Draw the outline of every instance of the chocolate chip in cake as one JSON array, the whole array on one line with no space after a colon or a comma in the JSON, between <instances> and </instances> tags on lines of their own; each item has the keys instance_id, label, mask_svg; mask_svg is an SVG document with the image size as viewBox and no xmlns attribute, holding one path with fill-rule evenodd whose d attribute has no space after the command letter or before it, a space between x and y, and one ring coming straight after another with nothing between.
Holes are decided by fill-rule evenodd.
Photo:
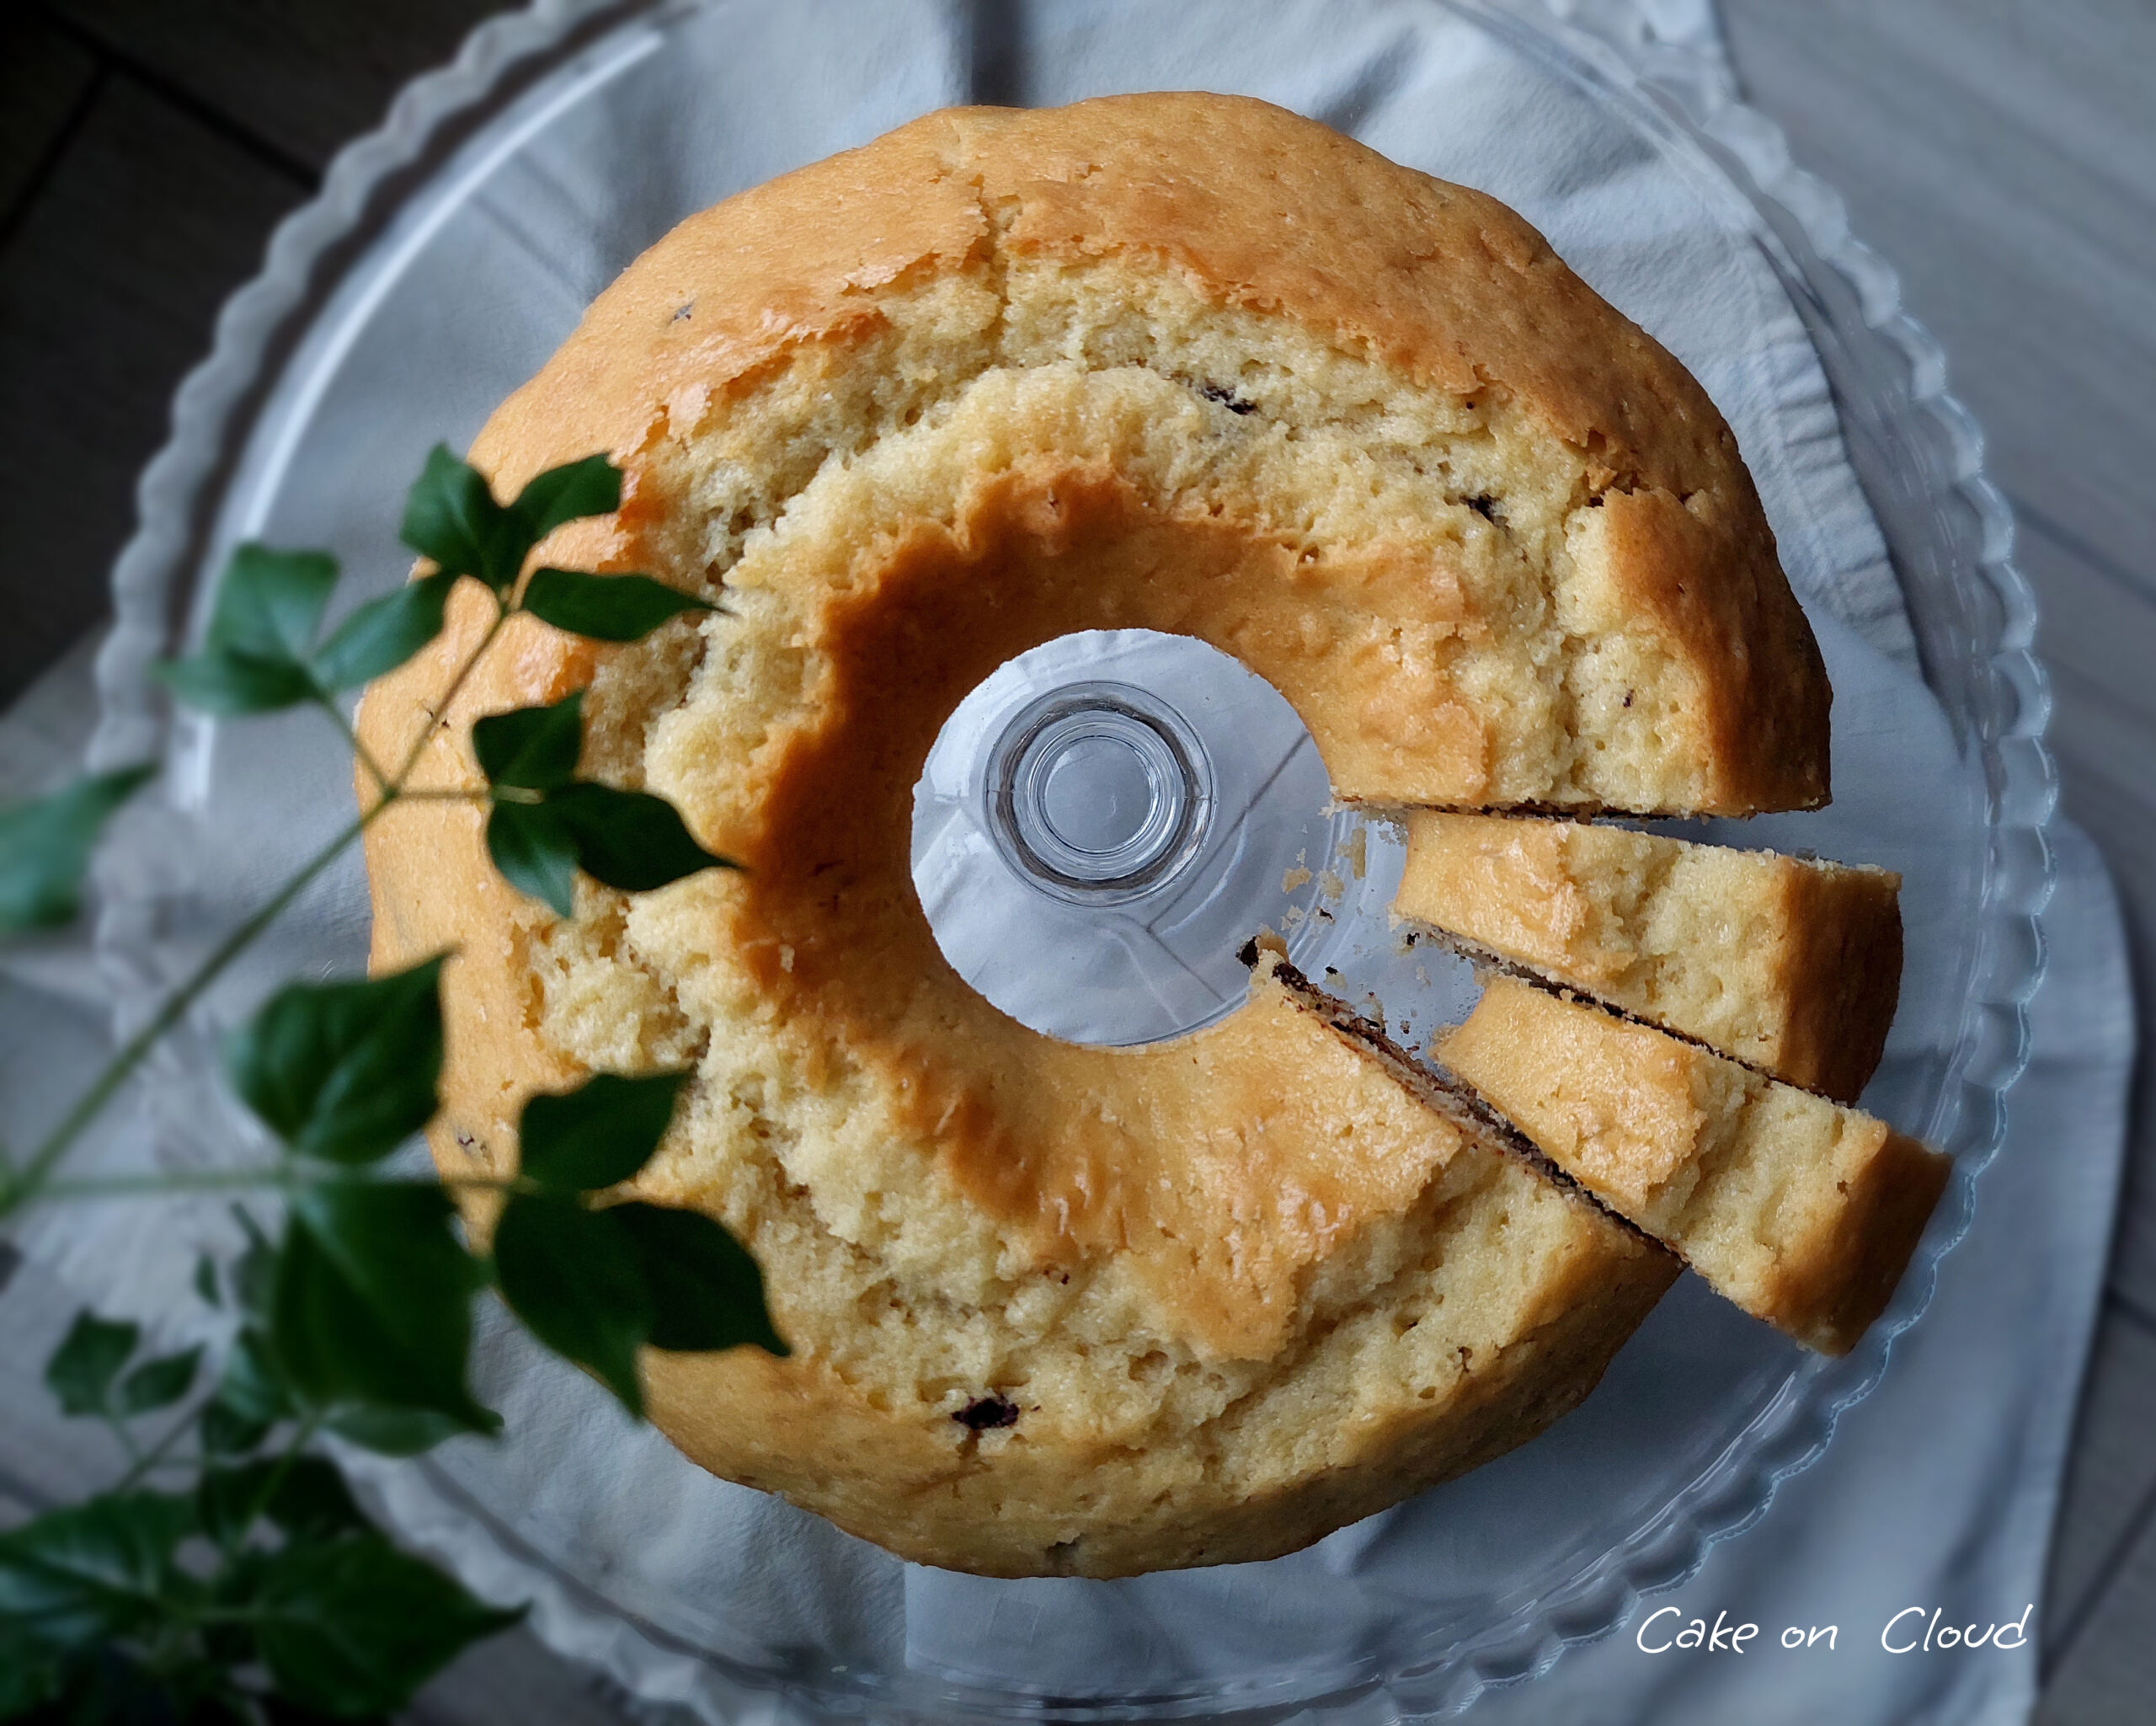
<instances>
[{"instance_id":1,"label":"chocolate chip in cake","mask_svg":"<svg viewBox=\"0 0 2156 1726\"><path fill-rule=\"evenodd\" d=\"M1012 1426L1017 1423L1020 1412L1016 1405L999 1394L991 1394L976 1399L953 1415L953 1419L974 1433Z\"/></svg>"}]
</instances>

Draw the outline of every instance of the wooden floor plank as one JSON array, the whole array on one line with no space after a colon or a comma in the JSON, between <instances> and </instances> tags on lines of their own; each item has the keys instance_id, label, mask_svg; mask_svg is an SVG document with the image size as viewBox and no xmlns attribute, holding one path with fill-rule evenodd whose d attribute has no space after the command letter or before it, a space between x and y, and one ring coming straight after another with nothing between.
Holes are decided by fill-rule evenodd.
<instances>
[{"instance_id":1,"label":"wooden floor plank","mask_svg":"<svg viewBox=\"0 0 2156 1726\"><path fill-rule=\"evenodd\" d=\"M2085 1623L2099 1589L2117 1573L2132 1522L2156 1492L2156 1332L2140 1314L2114 1303L2108 1307L2097 1333L2077 1429L2078 1442L2065 1480L2044 1597L2046 1664L2056 1665Z\"/></svg>"},{"instance_id":2,"label":"wooden floor plank","mask_svg":"<svg viewBox=\"0 0 2156 1726\"><path fill-rule=\"evenodd\" d=\"M2156 1015L2156 870L2113 866L2126 924L2140 1020L2140 1047L2129 1125L2126 1173L2109 1274L2110 1287L2149 1313L2156 1313L2156 1064L2148 1058L2152 1017ZM2057 727L2063 742L2062 797L2108 858L2156 856L2156 810L2137 799L2127 787L2137 775L2131 765L2115 770L2105 758L2105 743L2146 753L2148 729L2120 705L2104 700L2062 672Z\"/></svg>"},{"instance_id":3,"label":"wooden floor plank","mask_svg":"<svg viewBox=\"0 0 2156 1726\"><path fill-rule=\"evenodd\" d=\"M19 206L48 168L99 71L93 56L36 13L18 8L0 13L0 236L12 227Z\"/></svg>"},{"instance_id":4,"label":"wooden floor plank","mask_svg":"<svg viewBox=\"0 0 2156 1726\"><path fill-rule=\"evenodd\" d=\"M2015 562L2043 596L2036 648L2048 666L2101 692L2156 729L2156 679L2148 676L2150 647L2156 643L2156 579L2144 588L2131 572L2099 566L2024 516L2018 522ZM2122 772L2145 773L2143 797L2156 804L2156 759L2128 759L2116 764ZM2063 736L2061 747L2069 746L2073 740Z\"/></svg>"},{"instance_id":5,"label":"wooden floor plank","mask_svg":"<svg viewBox=\"0 0 2156 1726\"><path fill-rule=\"evenodd\" d=\"M1848 203L1853 230L1897 268L1908 307L1937 334L1950 357L1950 383L1985 426L1989 472L2019 507L2018 556L2043 609L2040 648L2054 668L2053 746L2060 762L2063 810L2090 831L2116 874L2126 913L2143 1020L2127 1178L2110 1280L2115 1294L2088 1376L2044 1610L2047 1644L2058 1660L2042 1713L2058 1726L2116 1726L2147 1720L2156 1689L2156 1537L2146 1527L2156 1459L2156 1066L2148 1057L2156 1007L2156 492L2140 474L2156 398L2156 108L2148 94L2156 58L2156 10L2137 0L2084 0L2033 8L2020 0L1722 0L1732 55L1750 98L1785 126L1796 160L1832 182Z\"/></svg>"},{"instance_id":6,"label":"wooden floor plank","mask_svg":"<svg viewBox=\"0 0 2156 1726\"><path fill-rule=\"evenodd\" d=\"M2148 671L2156 661L2156 601L2024 521L2019 542L2018 559L2045 597L2038 645L2051 668L2054 706L2049 739L2061 771L2061 808L2089 832L2109 862L2121 895L2143 1053L2137 1072L2119 1221L2109 1275L2111 1285L2156 1310L2156 1062L2147 1058L2156 1025L2156 679Z\"/></svg>"},{"instance_id":7,"label":"wooden floor plank","mask_svg":"<svg viewBox=\"0 0 2156 1726\"><path fill-rule=\"evenodd\" d=\"M0 707L105 612L107 571L135 524L133 490L139 471L168 435L170 399L184 374L207 351L214 316L223 298L258 270L270 226L300 197L298 189L123 76L110 80L0 257L0 542L16 566L45 572L38 581L9 584L9 627L0 633Z\"/></svg>"},{"instance_id":8,"label":"wooden floor plank","mask_svg":"<svg viewBox=\"0 0 2156 1726\"><path fill-rule=\"evenodd\" d=\"M2073 1643L2065 1649L2045 1689L2037 1717L2042 1726L2148 1726L2156 1691L2151 1680L2150 1626L2156 1625L2156 1506L2145 1504L2132 1526L2131 1547Z\"/></svg>"},{"instance_id":9,"label":"wooden floor plank","mask_svg":"<svg viewBox=\"0 0 2156 1726\"><path fill-rule=\"evenodd\" d=\"M2020 0L1898 0L1892 4L1844 0L1835 8L1819 7L1829 29L1847 29L1852 13L1907 56L1920 61L1975 103L2009 117L2020 131L2145 200L2156 180L2156 128L2148 122L2149 67L2156 63L2156 11L2142 0L2079 0L2037 7Z\"/></svg>"},{"instance_id":10,"label":"wooden floor plank","mask_svg":"<svg viewBox=\"0 0 2156 1726\"><path fill-rule=\"evenodd\" d=\"M412 77L451 60L470 29L504 8L498 0L222 0L219 3L174 3L174 0L40 0L51 14L192 95L279 152L319 169L344 142L376 126L398 90Z\"/></svg>"},{"instance_id":11,"label":"wooden floor plank","mask_svg":"<svg viewBox=\"0 0 2156 1726\"><path fill-rule=\"evenodd\" d=\"M1749 94L1789 131L1796 158L1833 183L1849 205L1853 229L1898 270L1907 304L1939 335L1951 357L1950 382L1985 425L1993 477L2078 530L2111 559L2156 579L2156 497L2141 473L2150 402L2156 399L2156 178L2121 170L2118 137L2153 147L2146 77L2076 83L2092 51L2057 60L2052 37L2032 41L2015 8L1946 0L1818 0L1798 8L1778 0L1729 0L1726 11L1733 56ZM2037 129L2024 118L2030 88L2057 89L2080 116L2072 126ZM1969 65L1950 73L1943 43ZM2082 10L2076 5L2043 8L2044 18Z\"/></svg>"}]
</instances>

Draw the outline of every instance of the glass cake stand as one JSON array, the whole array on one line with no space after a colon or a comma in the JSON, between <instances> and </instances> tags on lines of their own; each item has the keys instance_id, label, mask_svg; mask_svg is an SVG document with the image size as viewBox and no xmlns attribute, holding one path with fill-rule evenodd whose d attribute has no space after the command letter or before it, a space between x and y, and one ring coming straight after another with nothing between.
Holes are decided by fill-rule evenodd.
<instances>
[{"instance_id":1,"label":"glass cake stand","mask_svg":"<svg viewBox=\"0 0 2156 1726\"><path fill-rule=\"evenodd\" d=\"M1285 1560L1118 1582L990 1582L908 1568L787 1507L703 1476L499 1323L481 1339L480 1391L510 1416L501 1443L456 1442L410 1464L353 1459L386 1520L494 1598L531 1600L541 1633L650 1698L684 1701L712 1718L1124 1718L1345 1709L1359 1720L1445 1714L1608 1631L1764 1512L1780 1480L1816 1459L1930 1297L1938 1260L1963 1234L2024 1054L2054 794L2028 591L2005 560L2009 525L1930 340L1899 311L1892 274L1849 238L1833 195L1791 168L1774 128L1732 101L1700 54L1658 43L1630 3L1581 4L1562 19L1527 0L1353 0L1278 6L1259 32L1234 5L827 0L785 8L668 0L644 5L542 4L478 31L452 68L417 82L278 234L262 277L231 302L141 489L142 525L116 571L118 625L100 662L102 760L167 759L163 799L131 814L104 868L100 955L131 1026L210 942L350 815L349 765L334 736L297 717L222 727L170 714L145 672L188 635L226 549L247 537L336 550L351 601L403 579L397 502L431 442L463 443L622 266L683 214L951 100L1051 102L1120 88L1203 87L1264 94L1516 204L1606 293L1697 368L1730 409L1837 681L1836 804L1714 832L1904 871L1910 953L1901 1021L1866 1106L1953 1154L1956 1175L1892 1309L1850 1357L1812 1358L1683 1281L1577 1413L1512 1456ZM1196 929L1192 993L1152 991L1151 1018L1040 988L990 929L937 927L990 998L1061 1034L1139 1041L1224 1011L1215 923L1271 920L1419 1043L1472 995L1385 927L1390 833L1322 805L1289 735L1230 724L1235 672L1163 713L1128 692L1184 687L1130 668L1160 644L1115 639L985 683L944 781L932 767L916 802L916 874L926 904L974 821L990 858L1078 917L1122 918L1138 972L1162 929ZM323 878L163 1053L151 1085L158 1157L179 1164L226 1159L251 1130L212 1082L214 1039L277 980L356 972L366 958L366 894L355 858ZM1792 338L1750 371L1715 367L1718 345L1773 318ZM1156 917L1146 896L1195 867L1214 885ZM1214 888L1246 852L1268 884L1223 906ZM1262 733L1272 777L1210 751Z\"/></svg>"}]
</instances>

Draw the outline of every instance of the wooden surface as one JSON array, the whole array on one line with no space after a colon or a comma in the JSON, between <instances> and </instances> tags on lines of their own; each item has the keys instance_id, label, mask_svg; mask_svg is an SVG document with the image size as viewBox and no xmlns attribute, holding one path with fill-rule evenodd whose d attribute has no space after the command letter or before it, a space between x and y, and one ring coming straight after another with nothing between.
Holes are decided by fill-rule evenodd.
<instances>
[{"instance_id":1,"label":"wooden surface","mask_svg":"<svg viewBox=\"0 0 2156 1726\"><path fill-rule=\"evenodd\" d=\"M2156 4L2125 0L1722 0L1726 35L1747 95L1788 131L1794 157L1844 194L1853 230L1897 268L1906 302L1945 348L1951 386L1985 428L1988 471L2015 508L2018 562L2037 590L2056 704L2050 739L2061 767L2063 810L2094 836L2112 870L2127 910L2143 1026L2127 1194L2044 1602L2045 1720L2065 1726L2156 1719L2156 1093L2151 981L2156 980L2156 494L2147 454L2156 431Z\"/></svg>"},{"instance_id":2,"label":"wooden surface","mask_svg":"<svg viewBox=\"0 0 2156 1726\"><path fill-rule=\"evenodd\" d=\"M1796 157L1844 194L1854 230L1901 271L1906 301L1948 351L1952 385L1987 429L1990 470L2017 510L2020 561L2041 594L2066 809L2105 849L2126 901L2142 1000L2156 970L2156 493L2147 468L2156 429L2156 4L2150 0L1722 0L1732 54L1749 98L1787 128ZM446 58L488 0L16 0L0 8L0 532L9 626L0 633L0 704L98 619L109 563L131 528L134 476L165 436L170 393L206 346L216 305L254 270L275 219L307 196L338 143L372 124L403 79ZM2055 1726L2121 1726L2156 1718L2156 1066L2143 1058L2134 1118L2132 1174L2044 1604L2045 1720ZM602 1686L517 1635L479 1651L429 1691L418 1715L429 1722L597 1722L622 1717ZM28 1510L66 1482L12 1477L8 1460L40 1449L35 1387L0 1382L0 1510ZM25 1269L8 1294L8 1326L61 1323L56 1292ZM99 1459L72 1451L90 1479Z\"/></svg>"}]
</instances>

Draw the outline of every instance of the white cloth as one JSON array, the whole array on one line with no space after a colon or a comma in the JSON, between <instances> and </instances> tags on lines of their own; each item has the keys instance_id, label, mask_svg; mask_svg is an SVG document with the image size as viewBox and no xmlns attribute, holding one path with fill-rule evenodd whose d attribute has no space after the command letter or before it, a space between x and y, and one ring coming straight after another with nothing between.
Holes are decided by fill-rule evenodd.
<instances>
[{"instance_id":1,"label":"white cloth","mask_svg":"<svg viewBox=\"0 0 2156 1726\"><path fill-rule=\"evenodd\" d=\"M1644 1604L1612 1638L1570 1655L1543 1680L1489 1697L1474 1718L1544 1726L2022 1726L2035 1704L2044 1566L2116 1204L2135 1029L2120 911L2100 858L2078 827L2057 824L2058 886L2043 919L2050 966L2031 1008L2031 1063L2010 1095L2007 1141L1983 1178L1972 1230L1943 1264L1931 1307L1896 1344L1886 1378L1844 1418L1826 1456L1783 1486L1765 1517L1742 1536L1716 1547L1690 1582ZM1923 1607L1893 1629L1897 1647L1931 1625L1984 1627L2033 1607L2024 1647L1888 1654L1881 1640L1895 1615ZM1641 1619L1669 1605L1681 1609L1646 1632L1659 1646L1693 1618L1761 1626L1742 1655L1674 1651L1648 1655L1637 1646ZM1777 1643L1785 1627L1834 1626L1835 1643L1786 1652Z\"/></svg>"},{"instance_id":2,"label":"white cloth","mask_svg":"<svg viewBox=\"0 0 2156 1726\"><path fill-rule=\"evenodd\" d=\"M506 1327L487 1327L479 1390L510 1417L501 1446L460 1442L415 1465L359 1464L395 1525L498 1598L535 1598L536 1626L556 1645L604 1662L644 1697L687 1701L713 1718L780 1718L781 1703L750 1701L696 1650L808 1646L855 1661L1084 1691L1101 1680L1261 1673L1287 1642L1357 1651L1398 1611L1504 1559L1476 1542L1556 1541L1604 1479L1653 1464L1669 1435L1780 1346L1685 1281L1623 1357L1588 1408L1514 1457L1278 1564L1104 1584L994 1584L903 1566L777 1503L707 1478ZM2011 1617L2034 1597L2107 1233L2132 1034L2115 906L2086 842L2067 835L2035 1066L2015 1093L2010 1141L1980 1187L1975 1227L1944 1264L1937 1298L1819 1465L1790 1483L1753 1529L1716 1547L1677 1603L1759 1622L1760 1642L1742 1656L1640 1654L1629 1628L1476 1705L1478 1716L1541 1721L1984 1721L2016 1718L2033 1692L2033 1653L1893 1657L1875 1651L1887 1614L1918 1603L1964 1622ZM1241 0L1189 0L1172 14L1146 0L1043 0L1021 6L1000 77L1030 103L1148 84L1248 89L1343 123L1392 156L1492 189L1524 210L1592 282L1669 344L1703 380L1736 429L1836 676L1838 802L1826 814L1753 826L1748 837L1892 863L1908 874L1911 949L1959 938L1938 858L1967 820L1969 788L1937 709L1914 676L1910 631L1802 326L1718 194L1643 148L1615 149L1591 104L1512 61L1449 14L1410 0L1278 0L1256 28ZM634 110L542 132L473 200L505 235L541 233L549 259L607 211L615 243L638 230L621 200L679 198L652 116L689 115L702 130L682 174L758 177L962 94L963 69L985 51L958 25L998 10L879 0L853 29L830 27L835 0L803 32L779 11L676 22ZM595 268L572 255L526 329L507 314L485 344L435 355L414 325L380 347L382 367L426 366L477 421L501 382L456 366L475 351L515 382L536 363ZM85 972L60 943L16 962L0 1008L8 1047L45 1055L10 1065L9 1125L57 1102L36 1076L80 1069L80 1032L38 1007L33 986L77 986ZM81 1211L40 1242L101 1301L154 1311L184 1242L157 1242L112 1213ZM1719 56L1704 0L1660 0L1649 8L1660 43ZM1835 1652L1785 1655L1764 1645L1790 1622L1839 1626ZM795 106L756 81L771 49L756 33L787 35ZM1915 965L1904 1024L1933 1023L1951 1005ZM397 377L385 368L361 425L406 411ZM531 271L511 246L456 256L459 269ZM347 512L379 532L379 497Z\"/></svg>"}]
</instances>

